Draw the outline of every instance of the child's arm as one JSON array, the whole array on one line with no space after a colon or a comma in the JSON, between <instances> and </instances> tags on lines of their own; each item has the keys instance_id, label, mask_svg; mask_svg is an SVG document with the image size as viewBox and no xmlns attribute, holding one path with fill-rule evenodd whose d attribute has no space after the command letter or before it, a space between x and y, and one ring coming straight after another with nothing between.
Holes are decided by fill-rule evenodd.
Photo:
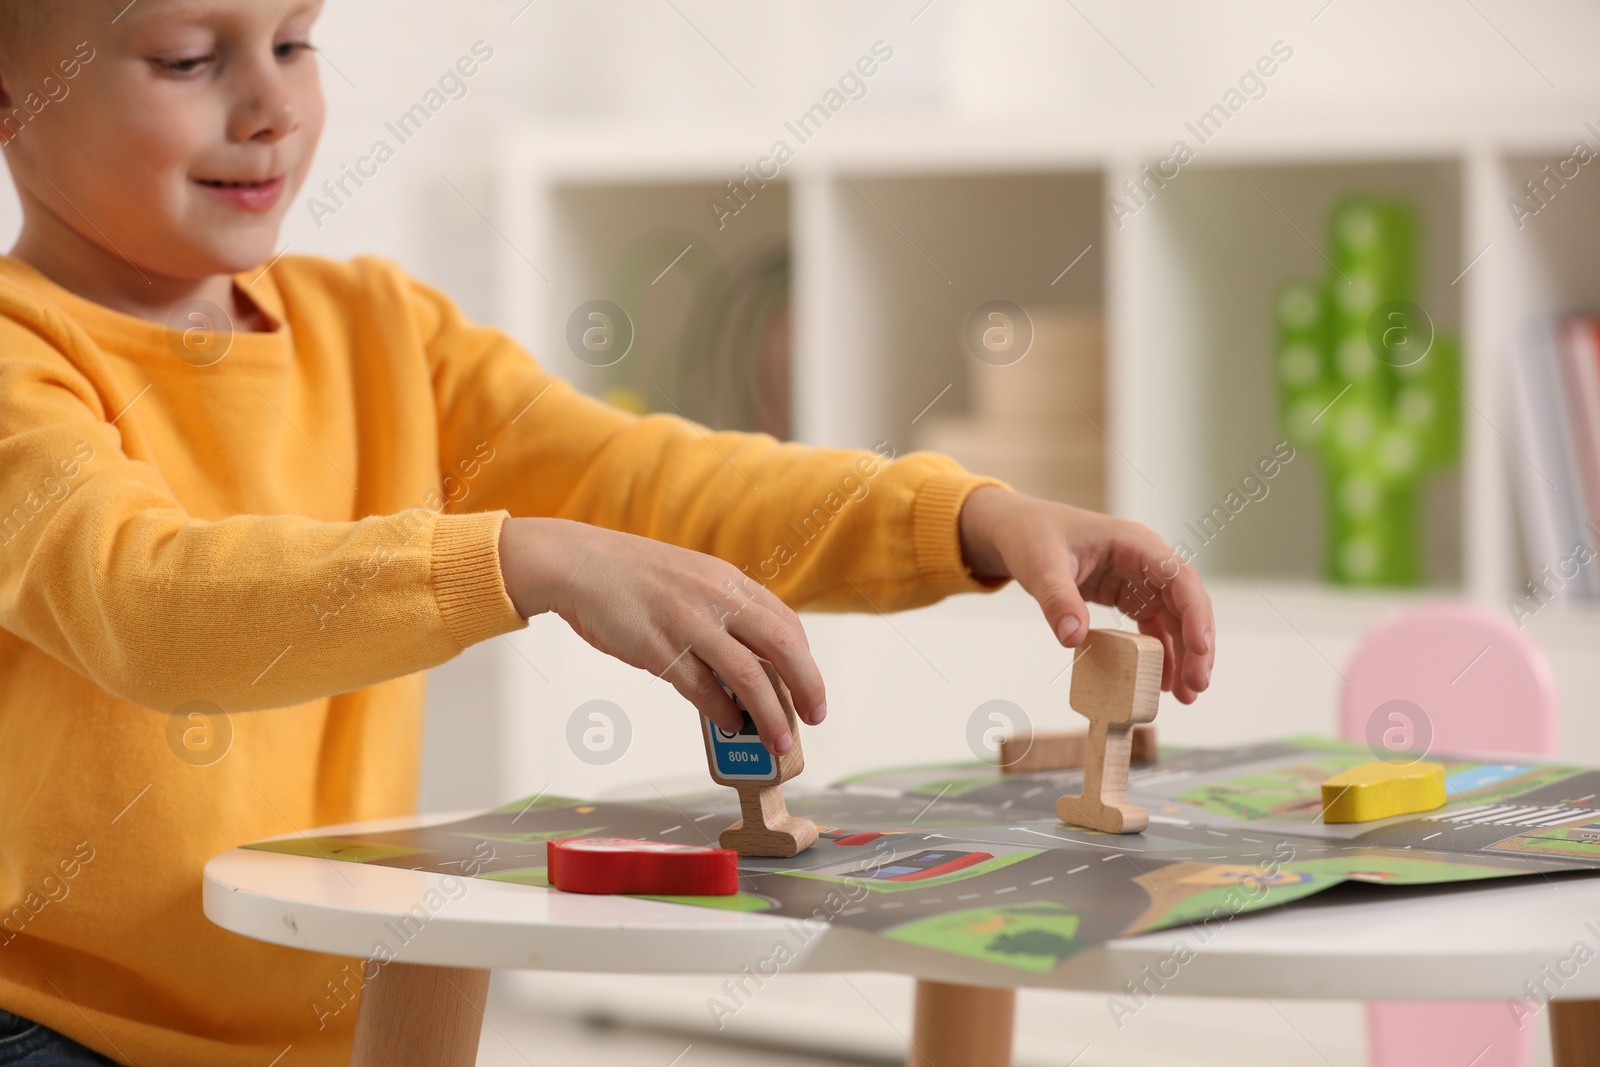
<instances>
[{"instance_id":1,"label":"child's arm","mask_svg":"<svg viewBox=\"0 0 1600 1067\"><path fill-rule=\"evenodd\" d=\"M444 661L471 643L524 626L500 581L496 538L505 513L448 515L425 509L351 522L323 522L296 515L241 515L207 522L186 512L155 467L127 455L151 453L136 417L118 417L126 405L172 402L157 392L136 400L138 386L107 396L66 358L101 359L79 332L57 316L39 316L21 304L6 313L33 317L28 326L0 319L0 628L40 647L118 698L168 712L192 700L207 700L229 711L283 707L404 675ZM110 370L96 367L95 380L114 383Z\"/></svg>"},{"instance_id":2,"label":"child's arm","mask_svg":"<svg viewBox=\"0 0 1600 1067\"><path fill-rule=\"evenodd\" d=\"M790 687L800 716L814 725L825 717L825 690L798 617L778 599L725 561L647 539L560 519L514 518L506 522L501 538L501 556L507 591L524 616L556 610L590 643L625 662L658 673L725 729L737 728L737 713L713 678L713 670L745 696L765 740L777 752L790 747L785 720L755 655L773 662ZM1088 632L1087 599L1114 605L1137 620L1140 630L1164 642L1163 686L1187 704L1209 685L1213 655L1211 605L1196 573L1149 530L1133 523L983 485L969 494L959 519L963 555L976 575L995 581L1014 576L1037 599L1060 643L1076 647Z\"/></svg>"},{"instance_id":3,"label":"child's arm","mask_svg":"<svg viewBox=\"0 0 1600 1067\"><path fill-rule=\"evenodd\" d=\"M928 604L953 593L996 588L1002 581L975 581L962 558L957 519L968 492L996 480L971 474L947 457L919 452L897 458L889 442L875 452L781 443L764 434L711 431L671 414L636 417L600 403L545 372L529 354L499 331L467 322L448 299L394 271L408 288L419 340L430 358L437 406L442 469L455 476L454 510L503 507L514 515L562 518L634 534L716 556L797 609L893 611ZM493 458L471 462L464 478L457 459L481 454Z\"/></svg>"},{"instance_id":4,"label":"child's arm","mask_svg":"<svg viewBox=\"0 0 1600 1067\"><path fill-rule=\"evenodd\" d=\"M770 744L783 719L750 650L774 660L808 722L820 719L824 698L798 622L784 606L887 611L929 603L953 592L994 588L1013 575L1039 599L1058 635L1069 613L1088 629L1082 595L1126 609L1168 646L1166 686L1187 702L1209 683L1211 608L1195 572L1175 558L1155 534L1133 523L1011 493L939 456L916 454L889 463L873 453L780 444L763 434L715 433L671 416L633 417L606 407L545 374L527 354L497 331L470 325L443 296L412 282L419 331L433 363L443 450L464 455L484 425L505 428L492 437L493 463L478 465L464 505L504 507L516 515L549 517L508 522L502 545L509 593L526 615L554 609L601 650L666 678L719 723L734 714L710 673L744 679L759 706L752 709ZM1007 500L1005 506L969 506L980 496ZM1144 609L1137 590L1161 603L1161 610ZM654 538L644 544L595 526ZM685 547L718 559L670 550L656 541ZM575 519L586 525L568 529L551 519Z\"/></svg>"},{"instance_id":5,"label":"child's arm","mask_svg":"<svg viewBox=\"0 0 1600 1067\"><path fill-rule=\"evenodd\" d=\"M387 267L409 296L418 343L428 353L437 407L442 468L453 477L455 508L504 508L514 515L501 540L508 592L525 615L554 609L600 650L666 679L704 714L731 728L738 716L712 675L720 675L746 700L767 744L782 751L785 719L756 655L773 661L806 722L820 721L826 697L794 608L887 612L931 603L952 593L997 588L1004 580L975 580L962 557L957 521L965 498L977 486L1000 483L968 473L949 458L924 452L897 458L887 442L875 452L803 446L752 433L714 432L672 415L636 417L604 405L545 373L530 355L497 330L470 324L447 298ZM462 466L449 457L479 457Z\"/></svg>"}]
</instances>

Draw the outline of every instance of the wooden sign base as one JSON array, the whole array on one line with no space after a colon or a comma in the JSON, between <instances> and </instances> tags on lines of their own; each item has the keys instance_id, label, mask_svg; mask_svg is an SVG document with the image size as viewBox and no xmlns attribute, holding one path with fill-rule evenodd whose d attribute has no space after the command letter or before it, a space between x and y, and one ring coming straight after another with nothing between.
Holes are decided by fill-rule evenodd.
<instances>
[{"instance_id":1,"label":"wooden sign base","mask_svg":"<svg viewBox=\"0 0 1600 1067\"><path fill-rule=\"evenodd\" d=\"M781 786L754 786L742 784L737 786L742 817L722 832L719 841L723 848L732 849L744 856L783 857L793 856L815 844L819 835L816 825L808 819L790 814L787 810Z\"/></svg>"},{"instance_id":2,"label":"wooden sign base","mask_svg":"<svg viewBox=\"0 0 1600 1067\"><path fill-rule=\"evenodd\" d=\"M1126 793L1128 768L1132 747L1131 724L1096 722L1092 724L1089 737L1091 757L1086 765L1084 782L1081 794L1059 798L1056 807L1057 816L1065 823L1089 827L1109 833L1136 833L1144 831L1149 823L1148 812L1143 807L1127 802ZM1093 758L1096 753L1103 753L1100 759Z\"/></svg>"}]
</instances>

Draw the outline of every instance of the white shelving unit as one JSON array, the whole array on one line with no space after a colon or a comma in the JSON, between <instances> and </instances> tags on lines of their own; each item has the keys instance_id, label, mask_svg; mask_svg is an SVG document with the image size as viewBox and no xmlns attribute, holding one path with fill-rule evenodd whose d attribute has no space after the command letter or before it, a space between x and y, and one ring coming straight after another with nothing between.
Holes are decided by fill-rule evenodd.
<instances>
[{"instance_id":1,"label":"white shelving unit","mask_svg":"<svg viewBox=\"0 0 1600 1067\"><path fill-rule=\"evenodd\" d=\"M1600 171L1585 170L1519 233L1504 201L1545 163L1565 159L1582 131L1552 120L1545 128L1522 112L1494 115L1305 116L1274 126L1269 117L1225 129L1136 215L1117 227L1105 205L1107 193L1163 155L1182 127L1140 119L1074 127L935 119L876 120L825 128L722 230L705 203L784 131L733 125L719 131L572 123L532 126L505 140L494 179L501 323L555 371L583 383L594 377L565 345L566 316L582 301L605 296L619 253L658 231L677 235L659 247L660 270L682 249L731 262L762 242L787 241L792 256L794 437L849 447L887 440L903 451L915 438L911 420L951 383L933 410L958 414L968 403L960 326L978 303L1000 297L1028 307L1101 307L1107 321L1105 439L1109 507L1176 540L1280 440L1269 363L1271 297L1290 277L1323 275L1326 214L1337 196L1356 190L1401 193L1417 203L1424 221L1419 298L1440 329L1462 338L1466 401L1461 467L1429 488L1429 587L1409 592L1340 589L1321 582L1322 489L1315 458L1301 455L1196 558L1217 602L1221 653L1214 691L1193 711L1171 707L1161 720L1168 739L1195 744L1297 731L1332 732L1343 663L1364 630L1403 605L1435 595L1462 596L1501 611L1524 579L1505 458L1510 432L1498 384L1517 324L1536 312L1600 308ZM1027 597L1011 593L988 602L965 597L916 614L878 644L854 620L808 618L815 645L845 650L827 665L831 693L877 710L859 745L819 743L810 763L823 779L883 762L868 736L905 735L903 758L960 759L959 724L980 700L1002 695L1046 716L1065 712L1058 657L1025 639L1041 626ZM1600 717L1591 714L1600 677L1600 614L1549 607L1529 623L1552 657L1566 700L1564 754L1600 762ZM567 763L558 732L514 718L507 726L505 781L542 783L594 771ZM540 665L561 698L590 693L603 666L576 655ZM948 653L939 683L907 652L902 636ZM678 698L658 685L627 698L669 710ZM948 734L915 731L930 706L950 721Z\"/></svg>"},{"instance_id":2,"label":"white shelving unit","mask_svg":"<svg viewBox=\"0 0 1600 1067\"><path fill-rule=\"evenodd\" d=\"M564 343L565 317L582 301L603 296L616 251L656 228L733 260L758 241L787 240L793 260L793 435L803 441L856 446L913 440L912 418L950 383L934 410L960 413L969 402L959 328L974 305L999 297L1030 307L1099 307L1107 319L1105 457L1110 510L1139 519L1174 541L1279 440L1269 367L1270 300L1281 282L1326 271L1320 250L1333 198L1357 189L1411 196L1425 220L1420 299L1440 328L1462 338L1467 403L1460 470L1429 489L1429 588L1415 591L1342 590L1320 581L1321 476L1312 457L1300 457L1196 559L1217 602L1220 653L1213 690L1193 710L1166 703L1161 720L1164 740L1202 744L1333 729L1342 666L1364 631L1389 613L1432 595L1462 596L1501 611L1526 575L1516 538L1500 377L1517 325L1533 313L1600 308L1600 170L1585 171L1519 232L1504 201L1545 163L1565 159L1582 130L1517 115L1330 117L1230 127L1120 229L1106 210L1105 196L1165 153L1178 129L1159 121L1017 126L952 119L860 122L818 135L742 215L718 231L704 200L761 154L780 131L732 126L713 135L656 127L544 124L507 139L495 177L495 218L506 221L498 263L500 322L559 374L594 380ZM992 598L963 598L897 618L807 617L836 715L806 738L809 771L819 782L884 762L962 759L966 715L984 699L1009 698L1047 725L1068 722L1062 673L1069 657L1048 641L1031 600L1014 589ZM545 678L535 683L523 663L503 657L507 692L534 695L549 714L505 713L500 778L509 785L587 791L650 777L661 767L697 768L700 756L675 693L608 662L553 623L520 644ZM1529 624L1550 655L1564 695L1563 756L1599 763L1600 614L1548 608ZM566 712L597 694L617 699L634 719L634 754L598 769L570 760L561 735ZM607 981L567 978L559 984L574 1001L643 1020L677 1011L664 984L622 995ZM1321 1009L1331 1032L1360 1033L1352 1005ZM516 987L529 1003L550 1003L550 985ZM1127 1038L1129 1063L1158 1054L1137 1038ZM1073 1018L1091 1018L1101 1005L1072 1000ZM1062 998L1041 998L1041 1010L1059 1012ZM1051 282L1088 245L1089 250L1056 285Z\"/></svg>"}]
</instances>

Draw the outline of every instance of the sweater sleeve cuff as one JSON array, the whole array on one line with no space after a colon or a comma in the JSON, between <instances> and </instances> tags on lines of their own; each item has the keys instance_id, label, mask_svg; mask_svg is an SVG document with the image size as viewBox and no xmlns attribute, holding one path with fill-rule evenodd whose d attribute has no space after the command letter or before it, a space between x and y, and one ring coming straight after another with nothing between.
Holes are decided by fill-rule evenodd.
<instances>
[{"instance_id":1,"label":"sweater sleeve cuff","mask_svg":"<svg viewBox=\"0 0 1600 1067\"><path fill-rule=\"evenodd\" d=\"M499 556L499 531L509 512L502 510L454 515L441 515L436 521L431 551L431 565L436 603L451 635L462 648L526 626L504 588Z\"/></svg>"},{"instance_id":2,"label":"sweater sleeve cuff","mask_svg":"<svg viewBox=\"0 0 1600 1067\"><path fill-rule=\"evenodd\" d=\"M1004 585L1009 578L978 580L972 575L963 558L960 541L959 515L966 498L977 487L992 485L1010 490L1010 486L999 480L956 470L933 473L918 489L912 508L913 541L918 569L925 581L956 591L991 591Z\"/></svg>"}]
</instances>

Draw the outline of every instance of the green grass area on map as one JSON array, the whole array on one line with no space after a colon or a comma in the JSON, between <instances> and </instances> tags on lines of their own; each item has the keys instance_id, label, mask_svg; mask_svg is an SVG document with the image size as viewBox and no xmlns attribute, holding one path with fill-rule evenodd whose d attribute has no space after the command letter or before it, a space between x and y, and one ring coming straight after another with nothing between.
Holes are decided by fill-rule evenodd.
<instances>
[{"instance_id":1,"label":"green grass area on map","mask_svg":"<svg viewBox=\"0 0 1600 1067\"><path fill-rule=\"evenodd\" d=\"M1567 857L1590 858L1600 857L1600 837L1593 824L1577 826L1563 826L1517 837L1491 845L1487 851L1523 854L1535 854Z\"/></svg>"},{"instance_id":2,"label":"green grass area on map","mask_svg":"<svg viewBox=\"0 0 1600 1067\"><path fill-rule=\"evenodd\" d=\"M993 872L1041 854L1043 850L1025 850L993 858L945 875L910 881L898 882L847 875L831 875L810 871L798 871L778 870L771 873L792 877L805 878L852 885L860 885L879 892L896 892L936 888Z\"/></svg>"},{"instance_id":3,"label":"green grass area on map","mask_svg":"<svg viewBox=\"0 0 1600 1067\"><path fill-rule=\"evenodd\" d=\"M1310 739L1296 739L1294 743L1302 747L1319 749L1327 753L1284 766L1201 785L1177 794L1179 800L1216 814L1246 820L1315 821L1321 814L1321 784L1326 778L1347 768L1372 761L1372 753L1363 746L1339 742L1309 743ZM1548 786L1584 771L1580 767L1538 766L1480 788L1450 792L1449 803L1462 805L1497 802ZM1443 761L1447 780L1475 768L1505 766L1481 761Z\"/></svg>"},{"instance_id":4,"label":"green grass area on map","mask_svg":"<svg viewBox=\"0 0 1600 1067\"><path fill-rule=\"evenodd\" d=\"M483 873L474 876L482 879L549 888L547 865Z\"/></svg>"},{"instance_id":5,"label":"green grass area on map","mask_svg":"<svg viewBox=\"0 0 1600 1067\"><path fill-rule=\"evenodd\" d=\"M1448 859L1389 857L1353 856L1310 860L1297 860L1283 864L1281 870L1307 873L1318 879L1349 880L1380 884L1421 885L1513 876L1525 872Z\"/></svg>"},{"instance_id":6,"label":"green grass area on map","mask_svg":"<svg viewBox=\"0 0 1600 1067\"><path fill-rule=\"evenodd\" d=\"M1496 802L1507 799L1551 785L1583 772L1586 768L1571 766L1542 766L1532 768L1512 778L1478 789L1453 792L1449 795L1449 801L1476 804ZM1446 778L1462 770L1484 764L1464 762L1446 762Z\"/></svg>"},{"instance_id":7,"label":"green grass area on map","mask_svg":"<svg viewBox=\"0 0 1600 1067\"><path fill-rule=\"evenodd\" d=\"M1280 885L1252 886L1233 885L1209 887L1179 901L1161 915L1149 930L1210 919L1225 921L1234 915L1249 912L1284 903L1319 892L1328 887L1328 880L1311 879L1306 881Z\"/></svg>"},{"instance_id":8,"label":"green grass area on map","mask_svg":"<svg viewBox=\"0 0 1600 1067\"><path fill-rule=\"evenodd\" d=\"M1216 814L1247 820L1269 819L1310 821L1321 812L1321 784L1325 779L1350 767L1370 761L1370 754L1363 751L1317 757L1276 768L1205 784L1179 793L1178 800Z\"/></svg>"},{"instance_id":9,"label":"green grass area on map","mask_svg":"<svg viewBox=\"0 0 1600 1067\"><path fill-rule=\"evenodd\" d=\"M1514 876L1518 871L1449 860L1385 856L1351 856L1283 862L1272 877L1284 881L1208 887L1178 902L1158 919L1153 929L1210 919L1224 921L1237 914L1255 911L1303 898L1345 881L1400 885L1433 884Z\"/></svg>"},{"instance_id":10,"label":"green grass area on map","mask_svg":"<svg viewBox=\"0 0 1600 1067\"><path fill-rule=\"evenodd\" d=\"M1283 744L1295 747L1333 753L1369 753L1367 758L1371 759L1370 750L1362 743L1313 735L1295 735L1283 740ZM1423 753L1418 753L1420 759Z\"/></svg>"},{"instance_id":11,"label":"green grass area on map","mask_svg":"<svg viewBox=\"0 0 1600 1067\"><path fill-rule=\"evenodd\" d=\"M1063 959L1086 946L1075 940L1080 920L1078 913L1051 901L982 908L947 913L906 923L883 932L890 938L989 962L1038 973L1049 972Z\"/></svg>"},{"instance_id":12,"label":"green grass area on map","mask_svg":"<svg viewBox=\"0 0 1600 1067\"><path fill-rule=\"evenodd\" d=\"M395 844L367 842L355 839L322 836L324 837L303 837L247 844L241 847L253 850L361 863L400 856L420 854L428 850Z\"/></svg>"}]
</instances>

